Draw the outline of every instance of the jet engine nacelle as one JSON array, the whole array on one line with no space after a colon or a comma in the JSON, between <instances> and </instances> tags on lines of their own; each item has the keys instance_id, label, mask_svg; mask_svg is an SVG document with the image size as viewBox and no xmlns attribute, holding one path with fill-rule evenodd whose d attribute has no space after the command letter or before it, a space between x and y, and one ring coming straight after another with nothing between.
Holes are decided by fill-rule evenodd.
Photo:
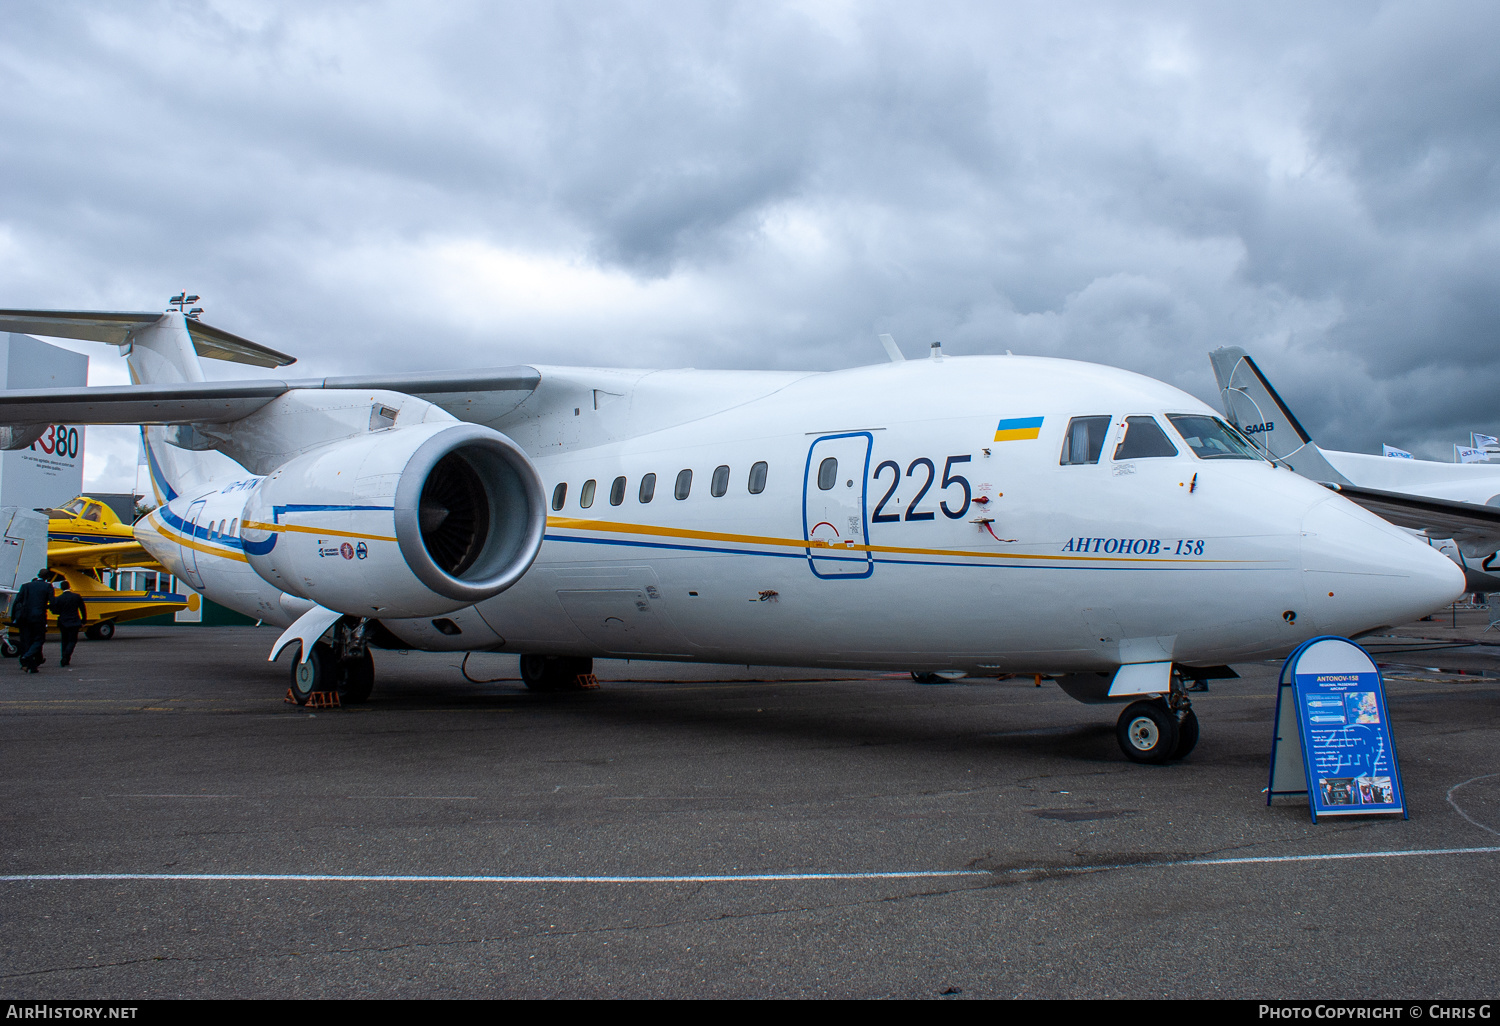
<instances>
[{"instance_id":1,"label":"jet engine nacelle","mask_svg":"<svg viewBox=\"0 0 1500 1026\"><path fill-rule=\"evenodd\" d=\"M547 519L542 482L526 454L506 436L484 426L450 422L384 430L331 444L291 460L258 482L244 507L241 536L244 550L253 569L273 586L333 610L360 616L413 617L446 614L487 599L512 585L529 568L541 546Z\"/></svg>"}]
</instances>

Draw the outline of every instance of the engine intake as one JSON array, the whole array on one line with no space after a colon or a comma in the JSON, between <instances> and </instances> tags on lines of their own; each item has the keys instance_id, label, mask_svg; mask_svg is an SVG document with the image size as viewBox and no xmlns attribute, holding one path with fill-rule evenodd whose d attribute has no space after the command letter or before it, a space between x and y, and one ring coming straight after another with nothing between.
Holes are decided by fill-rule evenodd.
<instances>
[{"instance_id":1,"label":"engine intake","mask_svg":"<svg viewBox=\"0 0 1500 1026\"><path fill-rule=\"evenodd\" d=\"M527 456L506 436L480 425L450 422L384 430L327 445L289 461L257 484L244 508L243 546L255 572L278 588L331 609L362 616L401 617L441 615L487 599L511 586L527 571L540 549L546 525L545 495L539 477Z\"/></svg>"},{"instance_id":2,"label":"engine intake","mask_svg":"<svg viewBox=\"0 0 1500 1026\"><path fill-rule=\"evenodd\" d=\"M409 457L394 496L394 527L401 553L416 576L436 593L470 604L488 598L513 584L530 565L540 547L546 523L545 498L540 479L524 454L504 435L476 425L453 426L425 442Z\"/></svg>"}]
</instances>

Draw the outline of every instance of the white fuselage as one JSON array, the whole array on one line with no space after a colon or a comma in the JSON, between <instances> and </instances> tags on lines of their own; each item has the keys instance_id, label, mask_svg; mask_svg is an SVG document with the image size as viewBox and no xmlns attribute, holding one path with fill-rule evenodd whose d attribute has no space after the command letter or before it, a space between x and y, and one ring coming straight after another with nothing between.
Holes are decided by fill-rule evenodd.
<instances>
[{"instance_id":1,"label":"white fuselage","mask_svg":"<svg viewBox=\"0 0 1500 1026\"><path fill-rule=\"evenodd\" d=\"M717 662L1011 672L1093 670L1164 659L1205 666L1276 655L1317 634L1349 634L1422 616L1463 590L1460 572L1430 548L1310 481L1260 460L1199 459L1170 427L1164 414L1215 412L1186 394L1149 378L1096 365L1027 357L971 357L907 362L807 375L542 370L543 385L531 399L490 423L526 449L551 496L566 485L538 558L517 584L491 599L443 616L382 620L411 648L662 658ZM314 604L267 584L247 563L237 524L260 478L243 473L176 495L153 473L163 506L137 527L140 540L164 564L215 602L282 626ZM280 545L306 545L311 558L345 559L388 554L395 546L389 511L313 509L289 512ZM1127 416L1154 416L1179 449L1176 456L1114 461L1114 450ZM1114 418L1097 464L1060 466L1059 455L1069 419L1094 414ZM685 499L673 494L684 470L693 472ZM752 494L752 470L764 463L764 486ZM654 496L642 502L642 479L655 474ZM1038 424L996 434L1001 421Z\"/></svg>"}]
</instances>

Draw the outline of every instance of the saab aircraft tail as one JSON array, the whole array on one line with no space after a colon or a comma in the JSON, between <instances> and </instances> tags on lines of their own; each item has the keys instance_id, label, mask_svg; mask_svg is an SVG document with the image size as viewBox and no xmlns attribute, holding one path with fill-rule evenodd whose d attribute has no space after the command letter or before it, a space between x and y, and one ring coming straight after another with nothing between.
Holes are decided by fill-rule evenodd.
<instances>
[{"instance_id":1,"label":"saab aircraft tail","mask_svg":"<svg viewBox=\"0 0 1500 1026\"><path fill-rule=\"evenodd\" d=\"M1211 352L1210 357L1227 416L1231 423L1272 457L1288 465L1299 474L1320 482L1348 484L1346 477L1333 467L1248 354L1241 347L1224 347Z\"/></svg>"}]
</instances>

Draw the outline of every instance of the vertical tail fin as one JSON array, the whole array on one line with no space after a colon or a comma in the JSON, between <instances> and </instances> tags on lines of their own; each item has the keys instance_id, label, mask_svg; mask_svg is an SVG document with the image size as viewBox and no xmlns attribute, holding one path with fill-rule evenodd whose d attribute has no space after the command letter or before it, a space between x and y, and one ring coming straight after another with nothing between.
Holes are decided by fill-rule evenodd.
<instances>
[{"instance_id":1,"label":"vertical tail fin","mask_svg":"<svg viewBox=\"0 0 1500 1026\"><path fill-rule=\"evenodd\" d=\"M138 327L129 333L124 349L133 382L143 384L161 384L205 381L205 375L184 315L170 310L154 323ZM178 494L204 487L213 481L229 479L247 473L238 463L218 452L187 449L177 444L192 434L177 427L152 426L142 429L153 491L159 503L167 502Z\"/></svg>"},{"instance_id":2,"label":"vertical tail fin","mask_svg":"<svg viewBox=\"0 0 1500 1026\"><path fill-rule=\"evenodd\" d=\"M1296 472L1317 481L1348 484L1347 479L1333 467L1248 354L1241 347L1224 347L1210 353L1210 359L1221 394L1226 415L1232 424L1276 459L1289 465Z\"/></svg>"}]
</instances>

